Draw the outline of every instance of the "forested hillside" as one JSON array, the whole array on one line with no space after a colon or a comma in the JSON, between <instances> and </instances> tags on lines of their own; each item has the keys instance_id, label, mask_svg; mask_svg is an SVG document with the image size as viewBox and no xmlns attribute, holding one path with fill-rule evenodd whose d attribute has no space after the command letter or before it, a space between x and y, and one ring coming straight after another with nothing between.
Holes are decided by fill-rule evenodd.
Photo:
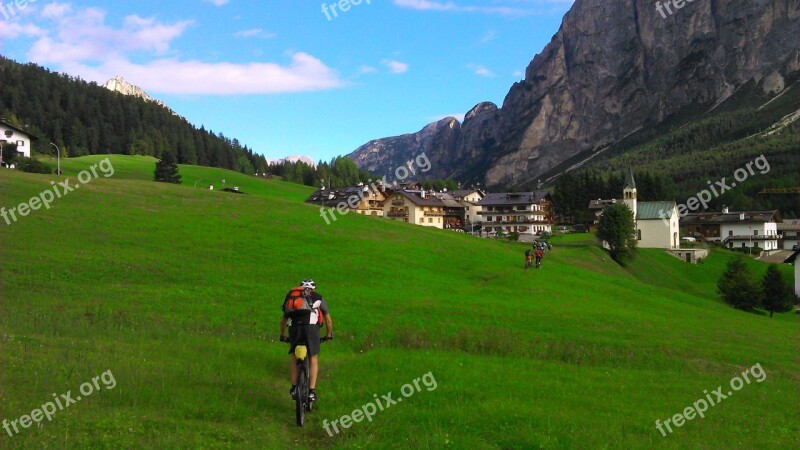
<instances>
[{"instance_id":1,"label":"forested hillside","mask_svg":"<svg viewBox=\"0 0 800 450\"><path fill-rule=\"evenodd\" d=\"M266 172L267 162L264 156L256 154L238 141L213 132L202 127L198 128L166 109L154 103L108 91L95 83L88 83L77 78L55 73L34 64L20 64L0 56L0 116L38 136L40 140L33 145L34 151L48 153L52 151L48 143L54 142L71 157L95 154L135 154L159 157L165 151L172 151L180 163L225 168L247 173Z\"/></svg>"},{"instance_id":2,"label":"forested hillside","mask_svg":"<svg viewBox=\"0 0 800 450\"><path fill-rule=\"evenodd\" d=\"M800 217L800 195L782 194L761 194L765 188L800 188L800 122L796 121L800 114L800 85L795 84L775 99L757 94L756 89L745 89L716 109L703 114L682 114L658 127L643 130L591 157L585 154L566 162L547 176L554 176L582 159L589 160L576 170L568 171L555 182L556 197L566 200L561 203L564 213L582 217L590 199L620 197L621 191L620 172L630 166L636 172L657 174L659 192L640 194L646 200L674 200L681 203L724 177L729 185L735 181L735 172L762 155L767 165L710 202L710 209L718 210L724 205L736 209L779 209L784 218Z\"/></svg>"}]
</instances>

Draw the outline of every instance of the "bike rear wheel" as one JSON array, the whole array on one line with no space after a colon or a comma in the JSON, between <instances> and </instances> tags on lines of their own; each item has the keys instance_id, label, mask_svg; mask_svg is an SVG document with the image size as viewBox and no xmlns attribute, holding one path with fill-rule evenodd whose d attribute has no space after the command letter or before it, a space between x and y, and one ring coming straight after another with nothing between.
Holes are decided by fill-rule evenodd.
<instances>
[{"instance_id":1,"label":"bike rear wheel","mask_svg":"<svg viewBox=\"0 0 800 450\"><path fill-rule=\"evenodd\" d=\"M297 425L301 427L304 426L305 416L305 407L304 403L307 401L308 395L308 382L306 369L302 363L298 369L298 381L296 395L296 417Z\"/></svg>"}]
</instances>

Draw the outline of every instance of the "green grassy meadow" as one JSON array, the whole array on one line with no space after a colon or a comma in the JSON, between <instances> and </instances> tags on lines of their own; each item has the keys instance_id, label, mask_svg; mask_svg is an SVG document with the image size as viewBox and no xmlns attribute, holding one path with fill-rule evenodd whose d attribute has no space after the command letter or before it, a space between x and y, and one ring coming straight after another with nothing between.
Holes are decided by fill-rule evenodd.
<instances>
[{"instance_id":1,"label":"green grassy meadow","mask_svg":"<svg viewBox=\"0 0 800 450\"><path fill-rule=\"evenodd\" d=\"M97 392L12 437L0 428L0 448L451 448L455 449L600 448L800 448L800 352L800 314L776 314L774 318L732 310L715 295L716 281L732 253L716 251L702 264L692 266L655 250L641 250L635 266L625 269L614 263L588 234L558 237L541 270L523 271L524 244L495 241L352 214L326 225L317 207L303 203L311 188L211 168L182 166L183 186L151 182L154 159L113 155L114 176L98 178L9 226L0 220L0 419L15 420L52 399L52 393L78 392L81 384L110 369L117 386ZM305 277L313 277L330 304L336 339L322 346L318 404L302 430L296 426L289 392L287 346L278 342L280 309L286 291ZM107 156L62 160L63 177L0 170L0 207L12 208L67 177L74 181L77 173ZM750 384L665 437L654 428L705 395L757 363L767 374L763 382ZM428 373L435 377L436 389L425 389L331 437L322 426L391 391L397 399L402 386ZM249 195L220 192L222 178ZM753 260L752 267L762 275L767 266Z\"/></svg>"}]
</instances>

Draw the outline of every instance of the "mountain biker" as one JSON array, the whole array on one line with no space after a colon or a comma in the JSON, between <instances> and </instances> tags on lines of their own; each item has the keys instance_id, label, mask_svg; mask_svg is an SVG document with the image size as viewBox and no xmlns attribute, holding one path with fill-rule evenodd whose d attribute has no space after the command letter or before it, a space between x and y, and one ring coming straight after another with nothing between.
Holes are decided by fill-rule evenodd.
<instances>
[{"instance_id":1,"label":"mountain biker","mask_svg":"<svg viewBox=\"0 0 800 450\"><path fill-rule=\"evenodd\" d=\"M311 278L302 281L298 288L302 288L303 296L311 308L309 310L291 311L286 307L294 288L286 297L283 307L283 317L281 321L281 341L290 343L289 354L293 354L296 346L305 341L308 349L309 359L309 401L313 402L317 400L315 391L318 372L318 356L320 348L320 323L323 322L327 328L326 339L333 339L333 326L327 303L321 295L316 292L316 284ZM294 356L291 356L290 361L291 385L290 394L294 399L298 375ZM289 335L287 339L286 328L287 324L289 328ZM320 303L316 308L312 308L318 300Z\"/></svg>"},{"instance_id":2,"label":"mountain biker","mask_svg":"<svg viewBox=\"0 0 800 450\"><path fill-rule=\"evenodd\" d=\"M528 249L525 253L525 268L526 270L530 268L532 263L533 253L531 249Z\"/></svg>"},{"instance_id":3,"label":"mountain biker","mask_svg":"<svg viewBox=\"0 0 800 450\"><path fill-rule=\"evenodd\" d=\"M542 249L536 249L535 254L536 263L536 267L538 268L541 266L541 262L543 258L544 255Z\"/></svg>"}]
</instances>

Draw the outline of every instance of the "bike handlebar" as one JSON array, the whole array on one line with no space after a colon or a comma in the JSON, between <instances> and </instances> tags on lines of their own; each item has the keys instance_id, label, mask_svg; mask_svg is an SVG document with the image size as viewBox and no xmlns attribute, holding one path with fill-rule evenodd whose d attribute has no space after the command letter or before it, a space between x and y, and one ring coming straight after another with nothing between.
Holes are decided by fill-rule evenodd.
<instances>
[{"instance_id":1,"label":"bike handlebar","mask_svg":"<svg viewBox=\"0 0 800 450\"><path fill-rule=\"evenodd\" d=\"M334 339L331 335L331 337L322 337L320 340L321 343L333 340ZM289 342L289 338L285 336L282 336L279 338L280 342L284 342L288 343Z\"/></svg>"}]
</instances>

